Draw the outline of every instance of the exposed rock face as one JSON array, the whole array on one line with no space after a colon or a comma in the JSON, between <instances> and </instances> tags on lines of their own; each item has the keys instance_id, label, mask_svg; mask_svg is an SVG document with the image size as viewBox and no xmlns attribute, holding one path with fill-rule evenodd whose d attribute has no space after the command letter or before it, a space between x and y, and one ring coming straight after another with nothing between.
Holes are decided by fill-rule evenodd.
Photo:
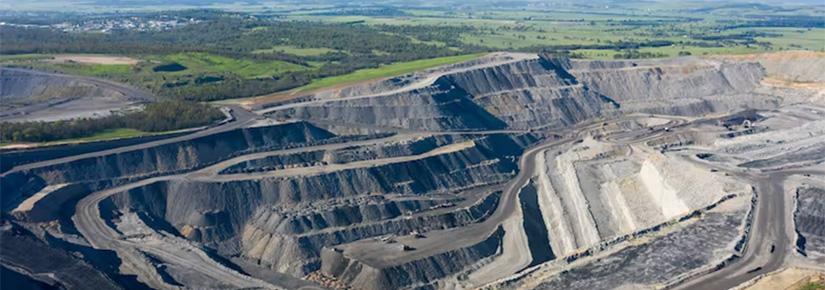
<instances>
[{"instance_id":1,"label":"exposed rock face","mask_svg":"<svg viewBox=\"0 0 825 290\"><path fill-rule=\"evenodd\" d=\"M595 245L602 241L650 227L684 215L692 211L714 203L730 193L741 193L750 190L745 186L725 179L685 162L679 162L657 152L650 152L638 147L614 146L589 139L561 153L549 151L539 157L545 163L539 165L538 188L539 194L538 201L550 239L550 248L555 252L565 256ZM634 157L627 157L630 151L635 151Z\"/></svg>"},{"instance_id":2,"label":"exposed rock face","mask_svg":"<svg viewBox=\"0 0 825 290\"><path fill-rule=\"evenodd\" d=\"M122 211L144 212L171 225L184 236L192 240L204 243L230 255L238 254L279 271L301 276L319 267L322 248L382 235L417 232L456 227L478 222L497 207L498 194L490 194L465 208L455 208L460 198L437 199L411 198L397 199L393 196L428 196L449 195L465 190L503 183L513 176L516 166L509 160L522 152L520 142L504 135L495 135L476 139L470 148L411 161L304 176L220 182L177 180L160 181L112 196L111 201ZM429 137L406 143L405 151L418 146L419 142L434 142L438 139L448 142L464 138ZM370 158L373 154L368 147L362 150L350 148L351 152L363 152L354 159ZM293 211L292 206L303 210Z\"/></svg>"},{"instance_id":3,"label":"exposed rock face","mask_svg":"<svg viewBox=\"0 0 825 290\"><path fill-rule=\"evenodd\" d=\"M741 61L746 61L757 62L764 67L768 76L786 81L808 83L820 83L825 82L825 72L820 68L825 67L825 54L821 52L807 51L784 51L780 52L755 54L738 56L730 56L718 57L724 59L733 59Z\"/></svg>"},{"instance_id":4,"label":"exposed rock face","mask_svg":"<svg viewBox=\"0 0 825 290\"><path fill-rule=\"evenodd\" d=\"M368 124L396 128L424 130L489 130L505 128L519 129L568 126L590 118L624 112L638 112L677 115L698 115L747 107L769 107L776 104L772 98L742 97L756 88L764 74L762 67L755 63L736 63L690 58L669 60L599 61L572 60L543 55L538 59L525 60L446 74L427 87L410 91L377 96L336 99L272 112L272 116L327 121L336 120L351 124Z\"/></svg>"},{"instance_id":5,"label":"exposed rock face","mask_svg":"<svg viewBox=\"0 0 825 290\"><path fill-rule=\"evenodd\" d=\"M511 128L532 128L541 126L556 127L573 124L598 115L604 109L614 109L618 106L608 98L593 91L578 82L575 77L569 74L563 65L570 65L567 59L555 59L549 57L452 74L448 76L452 83L470 93L478 104L503 121Z\"/></svg>"},{"instance_id":6,"label":"exposed rock face","mask_svg":"<svg viewBox=\"0 0 825 290\"><path fill-rule=\"evenodd\" d=\"M376 125L393 128L412 128L432 130L440 130L445 128L479 130L504 128L505 124L491 115L469 99L467 92L450 84L443 79L439 79L434 85L415 91L368 98L360 98L342 101L330 101L323 105L302 107L276 112L273 116L326 121L341 121L350 124Z\"/></svg>"},{"instance_id":7,"label":"exposed rock face","mask_svg":"<svg viewBox=\"0 0 825 290\"><path fill-rule=\"evenodd\" d=\"M701 220L683 229L651 242L625 249L605 259L587 264L559 275L553 279L540 284L536 289L615 289L620 286L643 289L645 285L664 284L677 277L679 273L684 273L704 267L709 264L723 260L725 256L719 256L707 249L724 249L739 239L738 228L742 226L744 212L726 214L712 213Z\"/></svg>"},{"instance_id":8,"label":"exposed rock face","mask_svg":"<svg viewBox=\"0 0 825 290\"><path fill-rule=\"evenodd\" d=\"M763 70L757 63L728 63L686 58L688 59L675 59L664 62L639 60L606 62L600 61L575 61L571 63L571 71L581 82L621 103L634 101L655 100L675 101L679 99L703 97L749 91L755 88L764 74Z\"/></svg>"},{"instance_id":9,"label":"exposed rock face","mask_svg":"<svg viewBox=\"0 0 825 290\"><path fill-rule=\"evenodd\" d=\"M25 271L27 275L37 275L39 281L43 281L42 285L47 285L51 287L43 289L123 289L129 286L122 280L120 286L91 265L69 252L62 249L57 245L45 243L31 232L19 226L7 223L0 226L0 258L4 262L3 271L8 271L4 265L12 265L19 271ZM3 285L22 287L16 289L27 289L25 284L14 285L7 281L3 281ZM3 280L7 279L6 273L3 273ZM140 285L130 285L134 287Z\"/></svg>"},{"instance_id":10,"label":"exposed rock face","mask_svg":"<svg viewBox=\"0 0 825 290\"><path fill-rule=\"evenodd\" d=\"M825 228L822 227L825 225L825 189L814 187L805 187L797 189L797 202L796 211L794 215L794 221L796 226L797 238L797 248L803 253L820 260L825 260Z\"/></svg>"},{"instance_id":11,"label":"exposed rock face","mask_svg":"<svg viewBox=\"0 0 825 290\"><path fill-rule=\"evenodd\" d=\"M73 144L63 144L52 146L45 146L32 149L0 149L0 173L10 170L15 166L19 165L77 155L131 145L180 136L186 133L154 135L116 140L111 140Z\"/></svg>"},{"instance_id":12,"label":"exposed rock face","mask_svg":"<svg viewBox=\"0 0 825 290\"><path fill-rule=\"evenodd\" d=\"M0 69L0 97L5 108L34 103L38 101L53 99L93 97L127 98L124 94L110 88L100 87L90 83L68 76L59 76L39 73L30 71L18 70Z\"/></svg>"},{"instance_id":13,"label":"exposed rock face","mask_svg":"<svg viewBox=\"0 0 825 290\"><path fill-rule=\"evenodd\" d=\"M714 112L734 110L738 108L771 107L770 97L754 98L750 92L756 88L764 75L764 70L757 63L732 63L685 58L662 61L647 61L643 60L603 62L599 61L573 61L570 71L583 83L596 91L609 97L622 105L622 111L664 114L671 115L700 115ZM743 94L751 95L746 98Z\"/></svg>"},{"instance_id":14,"label":"exposed rock face","mask_svg":"<svg viewBox=\"0 0 825 290\"><path fill-rule=\"evenodd\" d=\"M243 162L235 164L221 171L222 174L228 174L245 172L264 171L288 168L293 167L299 167L306 166L324 161L324 157L325 155L323 151L312 151L310 152L302 152L293 154L272 156Z\"/></svg>"},{"instance_id":15,"label":"exposed rock face","mask_svg":"<svg viewBox=\"0 0 825 290\"><path fill-rule=\"evenodd\" d=\"M334 249L324 249L322 255L324 262L322 271L358 289L397 289L430 286L429 284L440 278L456 273L482 259L496 254L497 250L501 245L504 232L502 228L498 228L493 234L479 243L471 246L442 253L388 268L379 268L348 257Z\"/></svg>"},{"instance_id":16,"label":"exposed rock face","mask_svg":"<svg viewBox=\"0 0 825 290\"><path fill-rule=\"evenodd\" d=\"M333 134L304 122L281 125L240 129L186 141L167 144L142 150L118 152L98 157L91 157L49 166L36 168L22 172L17 172L4 176L0 181L3 191L17 194L4 196L4 209L6 203L25 198L38 191L47 184L82 182L152 176L184 171L196 168L222 160L240 153L266 149L270 150L313 143L335 137Z\"/></svg>"},{"instance_id":17,"label":"exposed rock face","mask_svg":"<svg viewBox=\"0 0 825 290\"><path fill-rule=\"evenodd\" d=\"M443 135L441 136L431 136L413 139L409 139L402 142L372 146L362 146L339 149L327 154L331 162L340 163L344 163L365 160L411 155L417 155L457 141L462 138L449 135Z\"/></svg>"}]
</instances>

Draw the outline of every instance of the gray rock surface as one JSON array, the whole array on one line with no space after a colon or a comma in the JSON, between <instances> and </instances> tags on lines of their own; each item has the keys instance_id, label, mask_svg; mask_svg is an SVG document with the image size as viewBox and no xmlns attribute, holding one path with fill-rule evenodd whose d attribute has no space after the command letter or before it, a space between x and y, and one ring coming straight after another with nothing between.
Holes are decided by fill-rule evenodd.
<instances>
[{"instance_id":1,"label":"gray rock surface","mask_svg":"<svg viewBox=\"0 0 825 290\"><path fill-rule=\"evenodd\" d=\"M412 90L367 97L348 97L343 94L340 98L274 111L269 115L280 118L291 118L329 122L334 121L350 124L375 125L391 128L422 130L466 130L523 129L543 127L564 127L595 117L611 115L621 112L636 112L678 115L699 115L747 107L775 105L769 96L742 97L757 87L764 74L762 67L755 63L740 63L692 58L684 58L669 60L595 61L571 60L543 54L539 59L528 59L491 66L448 73L438 78L432 85Z\"/></svg>"},{"instance_id":2,"label":"gray rock surface","mask_svg":"<svg viewBox=\"0 0 825 290\"><path fill-rule=\"evenodd\" d=\"M794 220L796 227L796 231L798 235L797 244L798 251L825 261L825 189L814 187L804 187L797 189L797 208L794 214Z\"/></svg>"},{"instance_id":3,"label":"gray rock surface","mask_svg":"<svg viewBox=\"0 0 825 290\"><path fill-rule=\"evenodd\" d=\"M0 121L51 121L84 117L101 117L137 104L148 102L152 99L147 93L124 85L97 79L39 72L29 70L10 68L0 68Z\"/></svg>"}]
</instances>

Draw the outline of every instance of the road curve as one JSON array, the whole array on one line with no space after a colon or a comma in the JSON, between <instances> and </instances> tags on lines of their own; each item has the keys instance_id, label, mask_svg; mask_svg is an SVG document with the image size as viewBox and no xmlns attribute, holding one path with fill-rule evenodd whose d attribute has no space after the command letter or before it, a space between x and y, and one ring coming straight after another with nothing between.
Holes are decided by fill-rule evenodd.
<instances>
[{"instance_id":1,"label":"road curve","mask_svg":"<svg viewBox=\"0 0 825 290\"><path fill-rule=\"evenodd\" d=\"M101 216L99 203L113 194L139 186L149 184L168 177L161 177L147 179L134 183L97 192L80 200L76 207L76 212L72 219L77 229L95 249L114 250L122 260L126 264L146 283L152 288L161 289L172 289L178 288L165 282L157 272L155 268L138 250L150 253L167 261L174 261L178 264L222 282L240 288L260 288L275 289L279 287L242 274L219 264L202 251L194 246L186 247L187 243L176 244L179 247L152 247L144 242L132 242L127 240L119 233L109 226ZM181 248L187 251L182 253Z\"/></svg>"},{"instance_id":2,"label":"road curve","mask_svg":"<svg viewBox=\"0 0 825 290\"><path fill-rule=\"evenodd\" d=\"M147 101L155 99L153 95L146 91L126 84L104 79L86 76L72 75L47 72L35 70L16 68L8 67L4 67L1 69L16 72L20 72L47 76L51 76L76 79L86 81L95 84L111 87L132 98L142 99Z\"/></svg>"},{"instance_id":3,"label":"road curve","mask_svg":"<svg viewBox=\"0 0 825 290\"><path fill-rule=\"evenodd\" d=\"M674 289L702 289L715 290L730 289L749 281L759 276L779 270L784 264L786 257L793 252L793 224L787 223L793 220L787 216L793 213L789 211L792 201L785 193L784 182L789 176L797 174L823 174L819 171L802 169L762 173L740 172L728 172L737 177L748 180L755 185L756 193L756 206L753 214L751 227L744 250L741 255L719 270L692 278L672 287Z\"/></svg>"}]
</instances>

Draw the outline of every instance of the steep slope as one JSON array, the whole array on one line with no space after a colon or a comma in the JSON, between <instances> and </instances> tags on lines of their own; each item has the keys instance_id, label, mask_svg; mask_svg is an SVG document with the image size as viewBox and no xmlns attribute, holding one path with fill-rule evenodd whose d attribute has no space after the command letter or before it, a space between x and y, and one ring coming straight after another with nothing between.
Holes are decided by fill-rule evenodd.
<instances>
[{"instance_id":1,"label":"steep slope","mask_svg":"<svg viewBox=\"0 0 825 290\"><path fill-rule=\"evenodd\" d=\"M299 122L281 125L240 129L225 132L199 138L152 147L146 149L122 152L117 151L108 155L80 159L65 163L61 163L14 172L9 172L0 177L0 187L4 191L3 208L5 209L40 190L48 184L105 181L116 184L119 179L141 178L184 171L202 167L244 152L259 150L283 148L321 141L335 137L333 134L305 122Z\"/></svg>"},{"instance_id":2,"label":"steep slope","mask_svg":"<svg viewBox=\"0 0 825 290\"><path fill-rule=\"evenodd\" d=\"M272 117L311 120L400 129L439 131L448 130L475 130L557 128L569 126L591 118L633 112L692 116L751 107L765 108L777 106L778 98L753 93L765 73L757 63L740 63L692 58L661 60L597 61L572 60L543 53L538 59L525 59L445 73L428 86L409 90L395 89L392 93L361 96L344 96L319 100L297 101L283 107L275 106L267 110Z\"/></svg>"}]
</instances>

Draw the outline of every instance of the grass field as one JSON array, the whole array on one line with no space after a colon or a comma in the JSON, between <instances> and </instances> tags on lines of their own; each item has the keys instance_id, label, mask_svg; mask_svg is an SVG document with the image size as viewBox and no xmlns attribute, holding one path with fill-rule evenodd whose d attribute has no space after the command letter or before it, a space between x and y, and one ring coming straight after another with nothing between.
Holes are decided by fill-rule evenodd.
<instances>
[{"instance_id":1,"label":"grass field","mask_svg":"<svg viewBox=\"0 0 825 290\"><path fill-rule=\"evenodd\" d=\"M85 142L89 142L107 140L135 137L152 134L158 134L156 133L150 133L134 129L126 128L119 129L107 130L87 137L68 139L52 142L49 143L64 143Z\"/></svg>"},{"instance_id":2,"label":"grass field","mask_svg":"<svg viewBox=\"0 0 825 290\"><path fill-rule=\"evenodd\" d=\"M358 70L352 73L344 75L325 78L314 81L303 87L299 88L299 91L305 91L344 84L368 80L401 75L424 69L472 60L484 54L480 53L428 59L398 63L383 66L378 68Z\"/></svg>"},{"instance_id":3,"label":"grass field","mask_svg":"<svg viewBox=\"0 0 825 290\"><path fill-rule=\"evenodd\" d=\"M280 74L291 71L297 71L309 69L308 67L282 61L255 61L244 59L237 59L205 53L180 53L161 57L159 60L169 62L177 62L187 67L187 69L182 71L165 73L163 74L180 75L198 73L233 73L245 78L266 77Z\"/></svg>"},{"instance_id":4,"label":"grass field","mask_svg":"<svg viewBox=\"0 0 825 290\"><path fill-rule=\"evenodd\" d=\"M14 55L0 55L0 62L7 62L20 61L33 60L50 59L53 57L52 56L44 54L18 54Z\"/></svg>"},{"instance_id":5,"label":"grass field","mask_svg":"<svg viewBox=\"0 0 825 290\"><path fill-rule=\"evenodd\" d=\"M130 138L152 135L160 135L169 133L171 132L146 132L129 128L121 128L119 129L106 130L86 137L67 139L53 141L40 143L25 143L28 145L34 146L53 145L73 143L82 143L100 141L119 139ZM5 143L0 143L0 146L6 146L16 144L7 142Z\"/></svg>"},{"instance_id":6,"label":"grass field","mask_svg":"<svg viewBox=\"0 0 825 290\"><path fill-rule=\"evenodd\" d=\"M122 75L128 74L132 72L132 65L118 64L90 64L68 63L53 64L66 73L73 74L93 76Z\"/></svg>"},{"instance_id":7,"label":"grass field","mask_svg":"<svg viewBox=\"0 0 825 290\"><path fill-rule=\"evenodd\" d=\"M459 38L463 43L482 46L500 50L514 50L547 46L574 45L604 45L617 42L643 42L653 40L666 40L677 44L669 47L647 48L640 50L675 56L681 51L688 51L695 55L716 54L735 54L784 50L825 50L825 29L817 28L748 27L719 30L733 19L746 20L751 18L742 17L742 13L769 13L744 6L709 12L689 12L679 9L693 9L705 6L689 4L657 3L644 13L630 4L625 7L611 7L610 12L555 9L543 11L483 10L468 12L444 11L421 9L409 9L404 11L413 15L400 17L384 16L323 16L300 13L289 17L293 19L340 23L358 22L370 25L400 25L446 27L470 27ZM704 36L722 36L745 33L761 34L766 33L771 35L755 37L762 44L745 43L728 40L703 40ZM596 58L612 58L616 51L586 51L580 51L584 56ZM797 15L803 11L788 12ZM811 11L811 15L822 15ZM684 46L678 43L689 43Z\"/></svg>"},{"instance_id":8,"label":"grass field","mask_svg":"<svg viewBox=\"0 0 825 290\"><path fill-rule=\"evenodd\" d=\"M670 46L668 47L646 48L637 49L640 52L661 53L666 57L675 57L680 56L679 53L683 51L689 52L692 56L715 55L721 55L719 54L730 55L755 53L765 51L754 47L749 48L745 47L707 47L679 46ZM605 60L614 59L614 55L618 54L623 52L616 50L606 50L584 49L578 50L572 51L588 59L596 59Z\"/></svg>"}]
</instances>

